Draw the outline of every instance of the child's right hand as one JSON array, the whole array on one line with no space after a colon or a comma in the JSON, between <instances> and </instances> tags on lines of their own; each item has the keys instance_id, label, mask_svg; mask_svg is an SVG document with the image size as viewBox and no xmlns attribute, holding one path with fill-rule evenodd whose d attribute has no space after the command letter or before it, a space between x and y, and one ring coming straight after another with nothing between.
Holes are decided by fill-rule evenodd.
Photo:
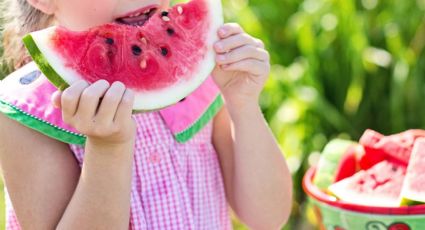
<instances>
[{"instance_id":1,"label":"child's right hand","mask_svg":"<svg viewBox=\"0 0 425 230\"><path fill-rule=\"evenodd\" d=\"M88 140L93 144L101 146L110 145L118 145L128 143L133 141L136 133L136 126L131 116L134 99L134 93L126 88L121 82L116 82L111 85L106 80L100 80L90 85L85 81L81 80L73 84L62 92L58 91L52 96L52 103L57 107L62 109L62 117L64 122L72 126L81 133L87 136Z\"/></svg>"}]
</instances>

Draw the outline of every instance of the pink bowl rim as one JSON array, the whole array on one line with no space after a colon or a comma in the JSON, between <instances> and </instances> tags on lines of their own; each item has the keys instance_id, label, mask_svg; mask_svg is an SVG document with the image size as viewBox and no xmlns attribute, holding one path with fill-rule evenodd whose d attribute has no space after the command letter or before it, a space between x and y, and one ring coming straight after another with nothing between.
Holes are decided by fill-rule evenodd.
<instances>
[{"instance_id":1,"label":"pink bowl rim","mask_svg":"<svg viewBox=\"0 0 425 230\"><path fill-rule=\"evenodd\" d=\"M416 215L425 214L425 204L421 205L410 206L394 207L384 207L368 206L353 204L338 200L334 197L325 193L312 183L313 178L315 173L315 167L313 167L308 170L304 176L302 183L303 188L307 195L312 198L322 203L335 207L349 211L372 214L393 215Z\"/></svg>"}]
</instances>

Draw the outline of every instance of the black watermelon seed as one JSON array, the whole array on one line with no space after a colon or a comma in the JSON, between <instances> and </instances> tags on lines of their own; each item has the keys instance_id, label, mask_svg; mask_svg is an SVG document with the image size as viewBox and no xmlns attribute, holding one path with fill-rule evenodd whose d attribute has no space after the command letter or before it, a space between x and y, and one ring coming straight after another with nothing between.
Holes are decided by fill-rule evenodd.
<instances>
[{"instance_id":1,"label":"black watermelon seed","mask_svg":"<svg viewBox=\"0 0 425 230\"><path fill-rule=\"evenodd\" d=\"M168 28L167 31L168 35L170 35L171 36L175 34L175 32L172 28Z\"/></svg>"},{"instance_id":2,"label":"black watermelon seed","mask_svg":"<svg viewBox=\"0 0 425 230\"><path fill-rule=\"evenodd\" d=\"M167 11L162 11L161 15L162 17L170 15L169 14L169 12Z\"/></svg>"},{"instance_id":3,"label":"black watermelon seed","mask_svg":"<svg viewBox=\"0 0 425 230\"><path fill-rule=\"evenodd\" d=\"M167 56L168 54L168 49L164 47L161 48L161 53L163 56Z\"/></svg>"},{"instance_id":4,"label":"black watermelon seed","mask_svg":"<svg viewBox=\"0 0 425 230\"><path fill-rule=\"evenodd\" d=\"M133 45L132 48L132 53L137 56L138 56L142 53L142 49L138 46L137 45Z\"/></svg>"},{"instance_id":5,"label":"black watermelon seed","mask_svg":"<svg viewBox=\"0 0 425 230\"><path fill-rule=\"evenodd\" d=\"M110 45L113 45L114 44L114 40L111 38L106 38L105 42Z\"/></svg>"}]
</instances>

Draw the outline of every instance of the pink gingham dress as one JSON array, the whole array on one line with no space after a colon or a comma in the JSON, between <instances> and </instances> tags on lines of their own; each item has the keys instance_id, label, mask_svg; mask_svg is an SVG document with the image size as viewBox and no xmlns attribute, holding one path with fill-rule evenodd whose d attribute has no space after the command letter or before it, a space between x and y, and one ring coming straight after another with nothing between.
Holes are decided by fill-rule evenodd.
<instances>
[{"instance_id":1,"label":"pink gingham dress","mask_svg":"<svg viewBox=\"0 0 425 230\"><path fill-rule=\"evenodd\" d=\"M212 123L211 119L191 134L189 139L182 141L175 137L177 133L182 134L186 126L178 122L179 117L189 124L198 120L201 109L192 109L181 103L176 106L160 112L155 112L133 115L137 125L137 136L135 147L132 176L131 203L129 229L139 230L197 229L216 230L223 230L232 229L218 157L211 142L212 136ZM22 102L14 101L3 93L0 97L0 101L7 102L27 112L49 121L54 125L65 128L65 124L59 124L53 118L54 110L47 112L50 108L43 108L45 114L40 114L22 105L35 104L28 101ZM6 188L6 229L11 230L20 229L19 225L8 194ZM84 159L84 147L77 144L69 144L70 147L81 167ZM54 90L44 79L40 86L45 92ZM189 104L195 100L196 95L186 98ZM37 98L37 101L49 100L46 98ZM13 88L9 82L7 88ZM204 85L204 89L197 92L207 91ZM18 76L26 75L25 71ZM18 95L20 99L24 95ZM204 95L205 99L210 97Z\"/></svg>"}]
</instances>

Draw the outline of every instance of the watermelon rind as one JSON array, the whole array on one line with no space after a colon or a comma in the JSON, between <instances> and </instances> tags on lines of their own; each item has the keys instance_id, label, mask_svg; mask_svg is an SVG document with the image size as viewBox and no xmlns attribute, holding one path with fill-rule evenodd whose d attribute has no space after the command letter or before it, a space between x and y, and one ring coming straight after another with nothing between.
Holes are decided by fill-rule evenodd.
<instances>
[{"instance_id":1,"label":"watermelon rind","mask_svg":"<svg viewBox=\"0 0 425 230\"><path fill-rule=\"evenodd\" d=\"M319 160L313 182L317 187L325 191L331 184L335 182L335 174L339 164L340 160L349 148L351 146L355 145L356 143L352 141L340 139L334 139L329 142L325 147L323 151Z\"/></svg>"},{"instance_id":2,"label":"watermelon rind","mask_svg":"<svg viewBox=\"0 0 425 230\"><path fill-rule=\"evenodd\" d=\"M52 83L54 85L55 85L58 89L63 90L70 86L65 82L55 70L49 63L35 42L31 34L24 36L23 41L26 47L32 58L39 68ZM45 52L49 52L49 49L46 49Z\"/></svg>"},{"instance_id":3,"label":"watermelon rind","mask_svg":"<svg viewBox=\"0 0 425 230\"><path fill-rule=\"evenodd\" d=\"M223 23L223 14L221 1L217 0L203 0L207 3L209 10L209 19L211 23L210 28L208 32L206 44L210 44L207 48L206 57L198 64L198 69L192 72L197 73L188 81L183 81L177 82L163 90L147 91L135 91L135 100L133 108L134 111L150 111L159 109L177 103L195 90L209 77L215 66L215 53L213 47L214 42L218 40L217 31ZM83 79L76 71L71 68L66 66L65 62L53 49L48 46L50 37L57 27L51 27L46 29L34 32L27 35L23 40L30 54L40 69L52 83L60 89L63 90L68 86L81 79Z\"/></svg>"}]
</instances>

